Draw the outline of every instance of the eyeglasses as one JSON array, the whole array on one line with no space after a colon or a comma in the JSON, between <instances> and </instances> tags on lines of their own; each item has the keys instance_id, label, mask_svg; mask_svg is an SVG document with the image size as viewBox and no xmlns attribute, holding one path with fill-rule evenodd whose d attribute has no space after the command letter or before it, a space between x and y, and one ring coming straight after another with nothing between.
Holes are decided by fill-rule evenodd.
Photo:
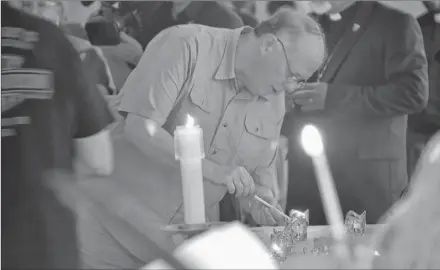
<instances>
[{"instance_id":1,"label":"eyeglasses","mask_svg":"<svg viewBox=\"0 0 440 270\"><path fill-rule=\"evenodd\" d=\"M292 91L301 89L306 85L307 81L307 80L302 77L302 76L298 74L293 72L291 67L289 63L287 51L285 46L283 42L276 36L276 37L278 41L281 45L286 60L288 71L290 74L288 77L287 75L286 82L288 84L294 83L298 86L294 88L296 89L290 90Z\"/></svg>"}]
</instances>

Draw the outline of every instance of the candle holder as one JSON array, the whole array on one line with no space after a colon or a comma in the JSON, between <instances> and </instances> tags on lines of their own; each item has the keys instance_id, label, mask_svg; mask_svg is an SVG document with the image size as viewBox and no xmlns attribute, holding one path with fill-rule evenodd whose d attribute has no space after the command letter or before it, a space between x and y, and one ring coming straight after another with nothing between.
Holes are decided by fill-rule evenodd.
<instances>
[{"instance_id":1,"label":"candle holder","mask_svg":"<svg viewBox=\"0 0 440 270\"><path fill-rule=\"evenodd\" d=\"M287 259L287 255L292 252L293 248L295 244L295 240L291 237L290 233L285 230L279 230L273 229L273 232L270 237L271 242L270 247L271 254L274 259L281 263L285 261Z\"/></svg>"},{"instance_id":2,"label":"candle holder","mask_svg":"<svg viewBox=\"0 0 440 270\"><path fill-rule=\"evenodd\" d=\"M285 228L286 231L290 234L293 239L300 241L305 241L307 238L307 231L309 223L309 210L304 211L306 212L301 212L297 210L292 209L289 213L289 216L291 219L287 221Z\"/></svg>"},{"instance_id":3,"label":"candle holder","mask_svg":"<svg viewBox=\"0 0 440 270\"><path fill-rule=\"evenodd\" d=\"M366 225L366 211L365 211L361 214L360 215L355 212L351 210L346 214L345 223L346 232L350 234L350 235L354 235L357 236L362 235L365 233Z\"/></svg>"},{"instance_id":4,"label":"candle holder","mask_svg":"<svg viewBox=\"0 0 440 270\"><path fill-rule=\"evenodd\" d=\"M209 223L195 224L171 224L166 226L162 228L162 230L169 233L182 235L185 239L186 240L201 234L213 228L216 228L221 226L227 224L226 222L207 222Z\"/></svg>"}]
</instances>

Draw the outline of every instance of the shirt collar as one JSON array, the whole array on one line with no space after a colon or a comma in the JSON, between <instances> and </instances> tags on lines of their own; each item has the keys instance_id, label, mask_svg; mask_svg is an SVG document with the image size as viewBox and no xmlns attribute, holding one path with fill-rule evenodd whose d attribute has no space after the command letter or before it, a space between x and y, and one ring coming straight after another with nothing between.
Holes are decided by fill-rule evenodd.
<instances>
[{"instance_id":1,"label":"shirt collar","mask_svg":"<svg viewBox=\"0 0 440 270\"><path fill-rule=\"evenodd\" d=\"M232 79L236 78L235 69L235 62L236 54L239 38L242 33L249 33L253 29L250 27L242 27L230 31L228 34L224 52L218 68L215 74L214 78L218 80L223 80Z\"/></svg>"}]
</instances>

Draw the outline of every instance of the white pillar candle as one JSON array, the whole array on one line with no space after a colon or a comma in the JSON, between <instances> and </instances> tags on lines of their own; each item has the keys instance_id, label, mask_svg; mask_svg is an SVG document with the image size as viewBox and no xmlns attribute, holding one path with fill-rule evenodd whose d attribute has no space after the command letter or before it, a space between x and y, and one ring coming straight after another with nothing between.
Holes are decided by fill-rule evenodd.
<instances>
[{"instance_id":1,"label":"white pillar candle","mask_svg":"<svg viewBox=\"0 0 440 270\"><path fill-rule=\"evenodd\" d=\"M175 149L175 153L176 159L180 161L182 184L183 205L184 213L184 219L186 224L201 224L206 222L205 213L202 165L202 160L204 157L203 136L203 132L200 126L194 124L194 119L188 115L188 119L186 125L182 126L177 126L174 133Z\"/></svg>"},{"instance_id":2,"label":"white pillar candle","mask_svg":"<svg viewBox=\"0 0 440 270\"><path fill-rule=\"evenodd\" d=\"M345 238L345 232L342 212L336 189L334 183L330 170L328 162L325 154L323 142L320 134L317 128L311 124L304 127L301 135L301 139L303 147L306 153L311 157L313 162L319 189L326 216L331 226L333 236L336 240L343 241Z\"/></svg>"}]
</instances>

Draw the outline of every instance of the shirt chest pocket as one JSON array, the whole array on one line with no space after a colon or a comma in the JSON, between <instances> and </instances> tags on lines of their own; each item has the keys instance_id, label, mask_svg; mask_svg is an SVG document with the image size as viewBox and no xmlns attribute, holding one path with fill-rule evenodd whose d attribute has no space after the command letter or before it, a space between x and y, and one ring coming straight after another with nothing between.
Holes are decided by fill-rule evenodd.
<instances>
[{"instance_id":1,"label":"shirt chest pocket","mask_svg":"<svg viewBox=\"0 0 440 270\"><path fill-rule=\"evenodd\" d=\"M278 145L279 135L281 126L282 118L271 114L265 115L258 114L254 115L246 115L244 122L244 128L238 149L238 155L242 163L249 169L253 170L260 166L269 166L273 161Z\"/></svg>"},{"instance_id":2,"label":"shirt chest pocket","mask_svg":"<svg viewBox=\"0 0 440 270\"><path fill-rule=\"evenodd\" d=\"M197 85L193 86L189 95L189 99L190 101L193 106L192 110L200 110L206 113L210 113L214 111L216 107L215 98L211 97L208 93L199 87Z\"/></svg>"}]
</instances>

